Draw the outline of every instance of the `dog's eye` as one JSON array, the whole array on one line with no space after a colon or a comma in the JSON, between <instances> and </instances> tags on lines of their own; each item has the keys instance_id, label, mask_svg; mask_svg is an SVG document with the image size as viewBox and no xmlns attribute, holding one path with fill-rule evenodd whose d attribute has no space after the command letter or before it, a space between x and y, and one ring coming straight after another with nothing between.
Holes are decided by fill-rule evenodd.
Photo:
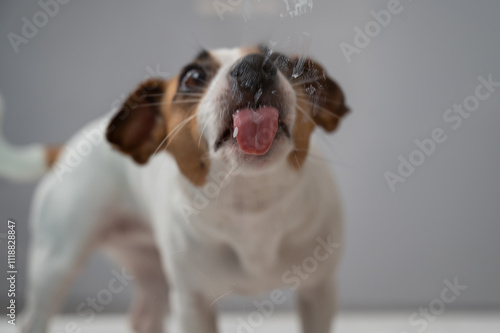
<instances>
[{"instance_id":1,"label":"dog's eye","mask_svg":"<svg viewBox=\"0 0 500 333\"><path fill-rule=\"evenodd\" d=\"M180 88L181 90L186 91L198 89L204 86L206 77L206 74L202 68L198 66L194 66L187 69L182 76Z\"/></svg>"}]
</instances>

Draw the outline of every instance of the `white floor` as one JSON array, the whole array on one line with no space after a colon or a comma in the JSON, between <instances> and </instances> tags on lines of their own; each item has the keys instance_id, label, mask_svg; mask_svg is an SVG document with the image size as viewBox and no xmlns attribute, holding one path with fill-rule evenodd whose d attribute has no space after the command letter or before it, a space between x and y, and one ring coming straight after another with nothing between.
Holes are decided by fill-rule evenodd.
<instances>
[{"instance_id":1,"label":"white floor","mask_svg":"<svg viewBox=\"0 0 500 333\"><path fill-rule=\"evenodd\" d=\"M434 322L428 322L425 330L423 321L417 327L411 326L408 320L409 314L402 312L400 313L343 313L338 316L335 326L334 333L416 333L420 332L433 333L500 333L500 313L466 313L444 314L436 318ZM248 323L248 313L244 314L227 314L222 316L220 326L220 333L274 333L278 332L299 333L299 325L296 317L291 314L276 314L263 320L260 327L240 328L238 319L243 319ZM108 333L112 332L131 333L126 316L99 316L92 323L84 324L78 317L67 317L59 316L55 320L49 333ZM16 329L3 320L0 324L0 333L15 333ZM259 326L259 318L257 315L254 319L254 326ZM71 327L71 323L78 326Z\"/></svg>"}]
</instances>

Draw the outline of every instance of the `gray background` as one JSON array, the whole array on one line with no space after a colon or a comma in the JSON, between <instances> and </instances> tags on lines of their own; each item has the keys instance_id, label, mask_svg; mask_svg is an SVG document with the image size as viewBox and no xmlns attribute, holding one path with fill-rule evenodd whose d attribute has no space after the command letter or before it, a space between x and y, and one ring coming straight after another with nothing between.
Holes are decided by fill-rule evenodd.
<instances>
[{"instance_id":1,"label":"gray background","mask_svg":"<svg viewBox=\"0 0 500 333\"><path fill-rule=\"evenodd\" d=\"M168 1L143 0L73 1L61 7L59 11L17 55L6 38L9 32L20 34L23 16L30 17L41 9L36 2L8 0L0 4L0 87L6 106L3 128L5 136L18 146L34 142L61 143L89 121L111 109L112 103L130 90L148 74L148 66L173 75L203 46L209 48L244 45L259 41L301 49L293 44L309 33L310 53L321 62L344 89L353 112L334 136L318 133L339 181L346 212L346 237L343 262L340 268L340 300L342 309L418 309L440 295L444 279L457 279L469 287L449 308L458 309L491 309L500 307L500 148L500 90L495 93L454 132L442 119L445 110L474 92L478 76L491 74L500 82L500 2L496 0L401 1L404 9L349 65L338 47L341 42L353 43L355 25L362 27L371 20L370 11L385 9L388 1L359 0L315 1L312 11L297 17L279 17L287 8L282 0L248 1L248 7L275 8L255 11L250 19L245 19L239 7L222 21L214 12L210 1ZM0 232L4 232L7 218L17 219L19 244L18 264L24 265L29 236L26 227L33 185L16 185L0 179ZM445 128L448 138L404 184L398 184L396 193L391 192L384 178L384 171L396 171L399 154L407 156L415 149L414 140L428 138L435 127ZM111 276L110 262L96 255L69 295L66 311L74 312L76 305L106 286ZM129 288L104 309L111 312L124 309L131 294ZM225 308L252 308L247 298L227 298ZM0 304L6 304L6 283L0 280ZM6 272L6 255L1 255L0 271ZM19 274L19 289L22 297L24 274ZM5 254L5 239L0 246Z\"/></svg>"}]
</instances>

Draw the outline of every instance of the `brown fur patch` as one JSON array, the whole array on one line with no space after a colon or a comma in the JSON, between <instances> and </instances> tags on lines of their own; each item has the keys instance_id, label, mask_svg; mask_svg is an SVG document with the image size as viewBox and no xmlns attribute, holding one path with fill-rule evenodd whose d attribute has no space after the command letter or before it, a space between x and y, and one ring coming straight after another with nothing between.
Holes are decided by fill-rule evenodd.
<instances>
[{"instance_id":1,"label":"brown fur patch","mask_svg":"<svg viewBox=\"0 0 500 333\"><path fill-rule=\"evenodd\" d=\"M310 137L316 125L323 127L328 132L332 132L338 127L340 120L349 110L345 104L345 98L341 89L326 73L322 67L311 59L306 59L301 66L299 58L292 58L288 65L288 76L290 79L292 70L301 74L295 79L290 80L297 95L297 114L293 130L293 137L295 149L288 157L289 163L298 170L305 160L308 152Z\"/></svg>"},{"instance_id":2,"label":"brown fur patch","mask_svg":"<svg viewBox=\"0 0 500 333\"><path fill-rule=\"evenodd\" d=\"M186 102L178 105L174 104L165 104L163 110L167 123L167 131L170 135L165 147L174 157L181 172L196 186L201 186L205 184L207 175L210 168L210 161L208 155L208 146L205 140L200 139L200 132L196 117L197 107L197 103ZM173 101L177 89L177 85L173 84L168 87L165 98L168 101ZM172 81L176 82L178 81L175 77ZM190 116L193 119L187 120Z\"/></svg>"},{"instance_id":3,"label":"brown fur patch","mask_svg":"<svg viewBox=\"0 0 500 333\"><path fill-rule=\"evenodd\" d=\"M248 47L244 47L240 48L241 52L244 57L244 55L255 54L263 54L262 49L260 46L246 46Z\"/></svg>"},{"instance_id":4,"label":"brown fur patch","mask_svg":"<svg viewBox=\"0 0 500 333\"><path fill-rule=\"evenodd\" d=\"M130 95L122 108L110 123L107 133L107 139L122 152L131 156L138 164L145 164L156 151L169 151L175 159L180 170L195 186L203 186L210 164L207 153L207 146L203 139L198 148L199 133L195 115L197 103L188 102L173 103L176 95L178 78L176 77L167 82L160 80L149 80L143 83Z\"/></svg>"},{"instance_id":5,"label":"brown fur patch","mask_svg":"<svg viewBox=\"0 0 500 333\"><path fill-rule=\"evenodd\" d=\"M63 148L62 146L48 146L45 148L46 162L49 167L51 167L54 165L58 158Z\"/></svg>"},{"instance_id":6,"label":"brown fur patch","mask_svg":"<svg viewBox=\"0 0 500 333\"><path fill-rule=\"evenodd\" d=\"M130 95L122 108L111 122L107 132L107 139L121 151L131 156L138 164L145 164L156 151L169 151L175 159L182 174L197 186L202 186L205 182L210 166L207 143L201 136L196 117L198 102L201 98L193 97L193 94L178 92L179 77L177 76L168 81L157 79L152 79L143 83ZM214 77L220 65L209 52L202 51L193 62L204 68L208 78Z\"/></svg>"},{"instance_id":7,"label":"brown fur patch","mask_svg":"<svg viewBox=\"0 0 500 333\"><path fill-rule=\"evenodd\" d=\"M149 79L141 84L134 92L130 94L126 101L118 113L113 119L108 127L106 135L109 142L110 142L121 151L129 155L139 164L145 164L160 145L166 134L165 127L165 119L161 115L159 106L163 101L163 96L166 86L166 82L160 79Z\"/></svg>"},{"instance_id":8,"label":"brown fur patch","mask_svg":"<svg viewBox=\"0 0 500 333\"><path fill-rule=\"evenodd\" d=\"M298 105L296 117L292 135L295 148L289 155L288 158L289 163L296 169L300 169L301 166L307 157L310 140L310 137L315 128L315 124L309 113L309 104L302 100L298 100L297 103ZM301 108L302 110L298 109Z\"/></svg>"}]
</instances>

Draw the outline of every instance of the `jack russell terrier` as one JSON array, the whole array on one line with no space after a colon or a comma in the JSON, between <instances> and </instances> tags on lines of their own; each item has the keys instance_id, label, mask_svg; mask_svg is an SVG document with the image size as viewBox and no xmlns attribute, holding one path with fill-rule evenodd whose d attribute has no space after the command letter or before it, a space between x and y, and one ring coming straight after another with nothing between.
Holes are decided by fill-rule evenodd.
<instances>
[{"instance_id":1,"label":"jack russell terrier","mask_svg":"<svg viewBox=\"0 0 500 333\"><path fill-rule=\"evenodd\" d=\"M334 271L341 251L330 251L341 239L341 207L331 171L318 148L309 138L317 125L330 133L336 129L342 117L348 112L341 89L314 60L302 57L289 57L260 46L201 52L171 80L149 79L142 83L128 98L120 109L85 127L63 147L32 146L17 150L2 140L0 144L0 175L13 179L26 180L44 176L35 193L32 214L27 302L23 318L22 333L46 333L49 320L64 300L66 292L91 253L98 248L105 248L136 282L137 290L131 311L133 330L140 333L158 333L163 331L165 313L171 312L173 320L183 333L216 333L215 303L221 296L233 293L256 295L291 284L296 293L304 333L328 333L335 310L335 286ZM93 313L80 308L76 311L90 320Z\"/></svg>"}]
</instances>

